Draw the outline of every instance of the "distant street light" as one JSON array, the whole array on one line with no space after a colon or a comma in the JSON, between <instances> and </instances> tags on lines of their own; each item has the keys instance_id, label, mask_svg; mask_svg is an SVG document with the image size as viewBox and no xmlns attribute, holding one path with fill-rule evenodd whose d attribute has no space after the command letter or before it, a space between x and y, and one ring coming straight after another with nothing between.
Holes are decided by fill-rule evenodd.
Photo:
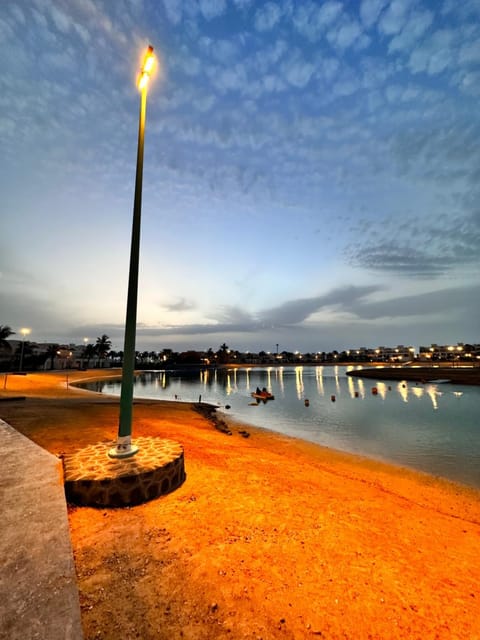
<instances>
[{"instance_id":1,"label":"distant street light","mask_svg":"<svg viewBox=\"0 0 480 640\"><path fill-rule=\"evenodd\" d=\"M82 369L86 369L85 364L86 354L87 346L89 338L88 337L84 337L83 339L84 345L82 361Z\"/></svg>"},{"instance_id":2,"label":"distant street light","mask_svg":"<svg viewBox=\"0 0 480 640\"><path fill-rule=\"evenodd\" d=\"M108 455L115 458L124 458L132 456L138 452L138 447L131 444L133 392L135 360L136 319L137 309L139 258L143 168L144 135L146 115L147 92L148 84L155 60L152 46L149 46L144 58L138 81L138 87L141 95L139 121L136 174L131 245L130 261L123 360L118 437L116 447L109 450Z\"/></svg>"},{"instance_id":3,"label":"distant street light","mask_svg":"<svg viewBox=\"0 0 480 640\"><path fill-rule=\"evenodd\" d=\"M19 330L23 337L21 348L21 353L19 367L19 372L23 371L22 370L23 364L24 351L25 341L25 337L31 333L31 329L27 328L23 328Z\"/></svg>"}]
</instances>

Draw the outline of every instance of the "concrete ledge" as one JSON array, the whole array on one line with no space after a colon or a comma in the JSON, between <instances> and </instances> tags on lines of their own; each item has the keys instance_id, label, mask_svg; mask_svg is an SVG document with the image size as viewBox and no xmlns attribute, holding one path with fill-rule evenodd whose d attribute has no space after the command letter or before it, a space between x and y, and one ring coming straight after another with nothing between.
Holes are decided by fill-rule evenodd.
<instances>
[{"instance_id":1,"label":"concrete ledge","mask_svg":"<svg viewBox=\"0 0 480 640\"><path fill-rule=\"evenodd\" d=\"M172 491L181 485L186 477L184 465L184 453L181 445L173 441L159 438L141 437L135 439L134 444L139 447L138 453L131 457L120 459L107 456L112 443L102 443L86 447L72 454L65 455L64 462L65 492L68 500L76 504L103 507L122 507L136 505L156 498Z\"/></svg>"},{"instance_id":2,"label":"concrete ledge","mask_svg":"<svg viewBox=\"0 0 480 640\"><path fill-rule=\"evenodd\" d=\"M2 569L0 573L0 638L11 640L31 640L35 639L62 640L79 640L83 638L77 585L69 529L63 482L61 461L0 420L1 455L0 472L0 497L1 521L0 554Z\"/></svg>"}]
</instances>

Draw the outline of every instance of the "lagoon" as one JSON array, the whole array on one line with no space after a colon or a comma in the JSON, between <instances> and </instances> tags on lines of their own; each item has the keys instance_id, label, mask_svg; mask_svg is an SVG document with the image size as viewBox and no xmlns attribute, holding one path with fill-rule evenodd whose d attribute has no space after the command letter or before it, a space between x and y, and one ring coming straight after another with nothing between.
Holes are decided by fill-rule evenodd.
<instances>
[{"instance_id":1,"label":"lagoon","mask_svg":"<svg viewBox=\"0 0 480 640\"><path fill-rule=\"evenodd\" d=\"M212 403L237 420L340 450L390 462L480 488L480 387L434 383L422 384L406 381L394 382L348 377L346 371L354 367L328 366L294 366L290 367L239 368L189 373L170 371L143 372L135 380L134 397L179 401ZM93 390L115 395L120 394L120 381L109 380L82 385ZM275 396L274 401L256 403L250 394L257 387L266 387ZM375 386L377 393L371 393Z\"/></svg>"}]
</instances>

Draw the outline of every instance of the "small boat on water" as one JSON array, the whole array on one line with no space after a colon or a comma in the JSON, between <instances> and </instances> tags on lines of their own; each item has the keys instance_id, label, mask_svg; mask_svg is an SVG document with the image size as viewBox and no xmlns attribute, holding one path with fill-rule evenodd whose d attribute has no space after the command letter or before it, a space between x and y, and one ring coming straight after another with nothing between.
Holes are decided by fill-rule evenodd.
<instances>
[{"instance_id":1,"label":"small boat on water","mask_svg":"<svg viewBox=\"0 0 480 640\"><path fill-rule=\"evenodd\" d=\"M261 391L259 392L252 392L251 395L254 398L258 400L274 400L274 395L273 395L267 391Z\"/></svg>"}]
</instances>

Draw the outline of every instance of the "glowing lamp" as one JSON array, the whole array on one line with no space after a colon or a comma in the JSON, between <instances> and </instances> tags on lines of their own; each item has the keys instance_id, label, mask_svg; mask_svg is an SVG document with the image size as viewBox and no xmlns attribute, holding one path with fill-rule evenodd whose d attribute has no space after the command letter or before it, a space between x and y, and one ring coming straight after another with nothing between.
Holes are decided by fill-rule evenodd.
<instances>
[{"instance_id":1,"label":"glowing lamp","mask_svg":"<svg viewBox=\"0 0 480 640\"><path fill-rule=\"evenodd\" d=\"M144 59L138 82L138 87L141 92L147 88L151 73L154 66L155 61L155 57L153 53L153 47L149 46L144 58Z\"/></svg>"}]
</instances>

